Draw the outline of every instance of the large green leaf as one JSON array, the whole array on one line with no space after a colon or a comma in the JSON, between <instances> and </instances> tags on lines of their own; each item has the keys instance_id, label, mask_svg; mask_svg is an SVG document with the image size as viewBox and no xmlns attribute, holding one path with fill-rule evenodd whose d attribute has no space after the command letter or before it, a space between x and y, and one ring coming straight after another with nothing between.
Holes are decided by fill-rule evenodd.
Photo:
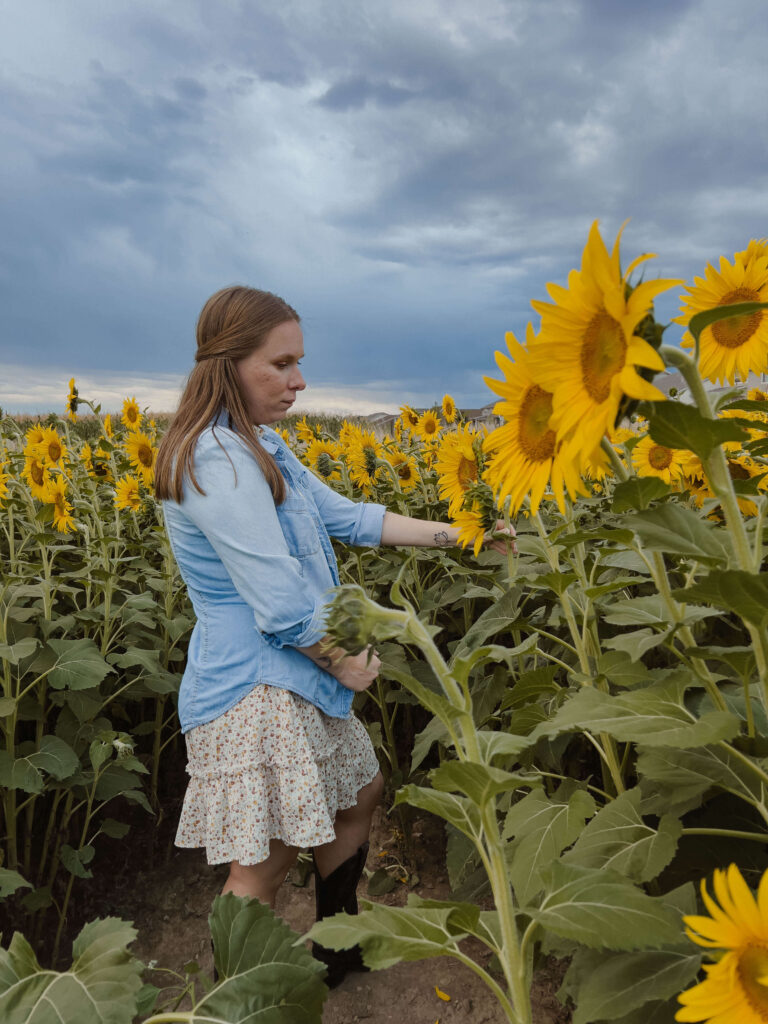
<instances>
[{"instance_id":1,"label":"large green leaf","mask_svg":"<svg viewBox=\"0 0 768 1024\"><path fill-rule=\"evenodd\" d=\"M650 795L643 803L644 813L661 813L677 804L684 803L714 787L730 792L749 803L766 805L765 784L761 774L765 772L768 762L732 752L726 747L717 745L690 749L678 749L674 747L654 747L640 746L637 767L638 777L652 784L648 788ZM754 763L754 769L749 766Z\"/></svg>"},{"instance_id":2,"label":"large green leaf","mask_svg":"<svg viewBox=\"0 0 768 1024\"><path fill-rule=\"evenodd\" d=\"M80 768L80 760L72 748L61 738L51 735L42 736L39 751L28 756L27 761L34 766L45 771L56 779L61 780L68 778Z\"/></svg>"},{"instance_id":3,"label":"large green leaf","mask_svg":"<svg viewBox=\"0 0 768 1024\"><path fill-rule=\"evenodd\" d=\"M82 690L97 686L107 674L114 671L101 655L95 642L89 638L78 639L50 639L47 646L52 649L56 658L54 666L49 672L48 679L50 685L56 689Z\"/></svg>"},{"instance_id":4,"label":"large green leaf","mask_svg":"<svg viewBox=\"0 0 768 1024\"><path fill-rule=\"evenodd\" d=\"M524 907L521 911L547 929L562 937L575 940L591 948L626 950L653 948L679 942L682 931L680 917L660 900L650 897L621 876L607 870L582 868L555 861L544 872L546 893L539 907Z\"/></svg>"},{"instance_id":5,"label":"large green leaf","mask_svg":"<svg viewBox=\"0 0 768 1024\"><path fill-rule=\"evenodd\" d=\"M679 557L690 558L703 563L728 563L728 550L723 540L722 533L714 524L704 519L695 511L682 505L669 503L625 516L623 522L640 540L646 549L662 551Z\"/></svg>"},{"instance_id":6,"label":"large green leaf","mask_svg":"<svg viewBox=\"0 0 768 1024\"><path fill-rule=\"evenodd\" d=\"M466 911L454 909L454 905L445 904L434 907L423 906L422 901L411 896L408 906L402 908L371 904L361 900L362 911L357 915L337 914L314 925L306 936L325 946L336 949L346 949L356 944L361 946L365 964L374 969L383 969L402 961L415 961L442 955L450 955L468 934L466 928L460 928Z\"/></svg>"},{"instance_id":7,"label":"large green leaf","mask_svg":"<svg viewBox=\"0 0 768 1024\"><path fill-rule=\"evenodd\" d=\"M663 815L656 828L643 820L640 810L642 796L638 787L623 793L602 808L592 819L578 837L574 846L563 857L563 862L591 868L609 868L637 882L647 882L655 877L672 861L683 826L679 819L671 815Z\"/></svg>"},{"instance_id":8,"label":"large green leaf","mask_svg":"<svg viewBox=\"0 0 768 1024\"><path fill-rule=\"evenodd\" d=\"M702 416L697 407L674 401L655 402L649 421L649 432L652 439L658 444L669 448L691 450L701 458L706 459L715 447L725 442L742 440L747 437L746 431L731 420L710 419Z\"/></svg>"},{"instance_id":9,"label":"large green leaf","mask_svg":"<svg viewBox=\"0 0 768 1024\"><path fill-rule=\"evenodd\" d=\"M530 738L534 740L542 736L552 737L575 729L587 729L594 732L606 732L623 741L641 741L647 745L662 746L695 747L734 737L740 732L740 720L730 712L707 711L699 719L685 707L684 692L692 680L690 676L677 673L670 678L642 689L637 689L613 696L594 688L584 687L566 702L550 720L538 726Z\"/></svg>"},{"instance_id":10,"label":"large green leaf","mask_svg":"<svg viewBox=\"0 0 768 1024\"><path fill-rule=\"evenodd\" d=\"M580 984L569 992L575 1004L573 1024L593 1024L598 1021L613 1021L647 1004L676 996L695 978L701 963L701 954L694 951L655 950L609 953L592 950L578 950L571 967L578 972Z\"/></svg>"},{"instance_id":11,"label":"large green leaf","mask_svg":"<svg viewBox=\"0 0 768 1024\"><path fill-rule=\"evenodd\" d=\"M130 923L113 918L90 922L81 931L73 945L74 962L69 971L59 973L40 966L30 945L20 933L15 933L7 950L0 948L0 1020L5 1024L131 1024L136 1010L136 998L141 986L141 964L126 949L137 935Z\"/></svg>"},{"instance_id":12,"label":"large green leaf","mask_svg":"<svg viewBox=\"0 0 768 1024\"><path fill-rule=\"evenodd\" d=\"M633 477L628 480L620 482L615 488L612 497L612 510L616 513L621 513L633 510L644 510L654 501L670 493L670 487L662 480L656 477Z\"/></svg>"},{"instance_id":13,"label":"large green leaf","mask_svg":"<svg viewBox=\"0 0 768 1024\"><path fill-rule=\"evenodd\" d=\"M585 822L595 811L595 803L590 794L569 781L563 784L553 796L549 797L541 790L535 790L513 806L506 816L503 834L504 839L515 837L507 852L510 878L519 903L528 903L544 885L543 872L582 832Z\"/></svg>"},{"instance_id":14,"label":"large green leaf","mask_svg":"<svg viewBox=\"0 0 768 1024\"><path fill-rule=\"evenodd\" d=\"M508 629L519 617L519 606L521 598L520 588L512 587L497 601L483 612L477 619L459 642L454 652L454 658L465 657L472 651L484 644L486 640L504 630Z\"/></svg>"},{"instance_id":15,"label":"large green leaf","mask_svg":"<svg viewBox=\"0 0 768 1024\"><path fill-rule=\"evenodd\" d=\"M32 884L22 877L17 871L4 868L0 868L0 898L5 898L11 895L19 889L23 887L33 888Z\"/></svg>"},{"instance_id":16,"label":"large green leaf","mask_svg":"<svg viewBox=\"0 0 768 1024\"><path fill-rule=\"evenodd\" d=\"M466 798L452 793L439 791L409 784L397 792L394 802L394 806L405 803L436 815L451 824L470 838L479 837L481 833L481 820L478 806Z\"/></svg>"},{"instance_id":17,"label":"large green leaf","mask_svg":"<svg viewBox=\"0 0 768 1024\"><path fill-rule=\"evenodd\" d=\"M227 1022L242 1024L320 1024L323 1003L328 990L322 982L323 966L309 954L300 938L264 904L228 893L214 899L209 921L214 947L214 959L220 982L193 1007L188 1018L189 1024L217 1024Z\"/></svg>"},{"instance_id":18,"label":"large green leaf","mask_svg":"<svg viewBox=\"0 0 768 1024\"><path fill-rule=\"evenodd\" d=\"M530 778L519 775L482 763L466 761L446 761L430 773L430 782L435 790L464 793L480 810L502 792L514 791L522 786L530 785Z\"/></svg>"},{"instance_id":19,"label":"large green leaf","mask_svg":"<svg viewBox=\"0 0 768 1024\"><path fill-rule=\"evenodd\" d=\"M706 576L701 578L690 586L673 591L673 596L680 600L690 600L706 602L736 613L745 620L758 626L765 627L768 617L768 573L754 574L743 570L732 569L728 570L713 570Z\"/></svg>"},{"instance_id":20,"label":"large green leaf","mask_svg":"<svg viewBox=\"0 0 768 1024\"><path fill-rule=\"evenodd\" d=\"M4 660L9 662L14 665L18 665L20 661L34 653L37 648L40 644L40 638L33 636L23 638L12 644L8 644L0 643L0 661Z\"/></svg>"}]
</instances>

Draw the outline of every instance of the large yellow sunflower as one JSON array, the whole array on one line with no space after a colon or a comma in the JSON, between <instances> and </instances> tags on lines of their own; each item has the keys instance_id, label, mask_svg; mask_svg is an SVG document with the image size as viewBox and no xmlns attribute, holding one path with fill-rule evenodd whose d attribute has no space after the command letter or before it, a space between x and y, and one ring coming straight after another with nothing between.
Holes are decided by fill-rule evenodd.
<instances>
[{"instance_id":1,"label":"large yellow sunflower","mask_svg":"<svg viewBox=\"0 0 768 1024\"><path fill-rule=\"evenodd\" d=\"M26 480L32 495L39 500L44 500L48 490L48 485L51 478L51 473L47 466L35 456L25 455L25 467L22 473L22 477Z\"/></svg>"},{"instance_id":2,"label":"large yellow sunflower","mask_svg":"<svg viewBox=\"0 0 768 1024\"><path fill-rule=\"evenodd\" d=\"M141 505L140 486L138 478L130 475L126 475L118 480L115 487L114 504L117 509L131 509L135 511L139 509Z\"/></svg>"},{"instance_id":3,"label":"large yellow sunflower","mask_svg":"<svg viewBox=\"0 0 768 1024\"><path fill-rule=\"evenodd\" d=\"M138 405L135 398L128 398L124 399L121 419L126 428L130 431L135 431L140 429L142 416Z\"/></svg>"},{"instance_id":4,"label":"large yellow sunflower","mask_svg":"<svg viewBox=\"0 0 768 1024\"><path fill-rule=\"evenodd\" d=\"M489 434L483 444L483 450L492 457L482 476L497 495L499 506L509 495L513 514L520 508L526 496L530 495L531 513L536 513L549 482L560 508L564 512L564 486L572 498L578 493L585 493L579 476L580 460L571 441L558 441L552 422L553 395L533 380L530 370L532 355L540 345L529 323L528 328L528 350L519 344L511 331L505 337L512 360L500 352L496 352L496 360L506 379L499 381L485 377L486 384L504 399L494 405L494 412L504 417L507 422Z\"/></svg>"},{"instance_id":5,"label":"large yellow sunflower","mask_svg":"<svg viewBox=\"0 0 768 1024\"><path fill-rule=\"evenodd\" d=\"M531 354L530 373L540 388L552 395L552 426L560 441L575 431L582 451L594 451L605 433L613 427L621 400L625 395L635 399L662 400L666 396L636 373L636 366L658 371L664 370L663 361L653 347L634 332L651 309L654 297L682 281L662 280L643 282L630 290L627 280L633 269L649 256L641 256L622 274L619 257L620 230L610 256L594 221L583 255L581 269L570 271L567 288L554 284L546 285L554 303L535 301L531 304L541 315L540 340Z\"/></svg>"},{"instance_id":6,"label":"large yellow sunflower","mask_svg":"<svg viewBox=\"0 0 768 1024\"><path fill-rule=\"evenodd\" d=\"M449 502L449 515L453 515L462 506L467 488L478 480L479 474L478 458L479 436L468 426L463 426L454 432L444 435L438 451L434 466L439 478L439 492L441 497Z\"/></svg>"},{"instance_id":7,"label":"large yellow sunflower","mask_svg":"<svg viewBox=\"0 0 768 1024\"><path fill-rule=\"evenodd\" d=\"M764 873L760 881L756 900L736 866L732 863L727 870L716 869L714 873L714 892L719 904L708 894L704 880L701 887L703 900L710 916L689 915L683 918L688 938L707 949L724 951L714 964L704 966L706 979L677 997L683 1008L676 1012L675 1020L684 1024L707 1021L711 1024L764 1024L768 1019L768 872Z\"/></svg>"},{"instance_id":8,"label":"large yellow sunflower","mask_svg":"<svg viewBox=\"0 0 768 1024\"><path fill-rule=\"evenodd\" d=\"M140 430L130 432L125 441L125 448L131 464L142 476L144 483L148 486L152 484L154 476L154 469L157 453L157 449L152 445L150 437Z\"/></svg>"},{"instance_id":9,"label":"large yellow sunflower","mask_svg":"<svg viewBox=\"0 0 768 1024\"><path fill-rule=\"evenodd\" d=\"M760 375L768 369L768 310L759 310L754 313L722 320L704 329L701 334L699 368L702 375L712 381L734 383L737 375L744 381L750 371ZM687 295L682 296L681 315L674 320L686 327L695 314L720 306L752 301L768 302L768 254L756 246L751 255L749 249L735 256L733 263L721 256L719 272L711 263L706 266L704 278L695 277L693 286L686 286ZM686 331L682 341L683 347L691 348L695 344L692 335Z\"/></svg>"},{"instance_id":10,"label":"large yellow sunflower","mask_svg":"<svg viewBox=\"0 0 768 1024\"><path fill-rule=\"evenodd\" d=\"M443 417L446 423L452 423L456 420L457 411L453 397L449 394L445 394L442 401L442 411Z\"/></svg>"},{"instance_id":11,"label":"large yellow sunflower","mask_svg":"<svg viewBox=\"0 0 768 1024\"><path fill-rule=\"evenodd\" d=\"M337 466L332 462L339 459L339 446L336 442L325 440L313 440L309 444L304 455L305 462L319 475L326 480L341 480L341 474Z\"/></svg>"},{"instance_id":12,"label":"large yellow sunflower","mask_svg":"<svg viewBox=\"0 0 768 1024\"><path fill-rule=\"evenodd\" d=\"M67 482L63 476L58 475L49 480L43 500L47 504L53 505L53 524L60 533L69 533L75 528L75 522L72 513L72 505L67 499Z\"/></svg>"},{"instance_id":13,"label":"large yellow sunflower","mask_svg":"<svg viewBox=\"0 0 768 1024\"><path fill-rule=\"evenodd\" d=\"M54 427L43 428L41 440L34 446L34 451L39 459L49 465L62 468L68 455L66 444Z\"/></svg>"},{"instance_id":14,"label":"large yellow sunflower","mask_svg":"<svg viewBox=\"0 0 768 1024\"><path fill-rule=\"evenodd\" d=\"M413 432L416 430L419 422L419 415L409 405L402 405L400 408L402 422L403 426Z\"/></svg>"},{"instance_id":15,"label":"large yellow sunflower","mask_svg":"<svg viewBox=\"0 0 768 1024\"><path fill-rule=\"evenodd\" d=\"M663 480L666 484L672 484L680 480L685 472L686 465L685 452L680 449L673 449L657 443L648 435L640 440L634 447L631 454L631 460L639 477L653 476Z\"/></svg>"}]
</instances>

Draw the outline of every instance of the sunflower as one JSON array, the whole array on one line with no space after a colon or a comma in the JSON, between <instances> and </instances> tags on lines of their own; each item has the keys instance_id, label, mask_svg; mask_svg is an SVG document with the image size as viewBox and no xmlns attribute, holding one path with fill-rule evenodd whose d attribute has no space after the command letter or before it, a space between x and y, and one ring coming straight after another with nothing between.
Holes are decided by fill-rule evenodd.
<instances>
[{"instance_id":1,"label":"sunflower","mask_svg":"<svg viewBox=\"0 0 768 1024\"><path fill-rule=\"evenodd\" d=\"M33 449L44 439L45 433L45 429L40 422L39 422L28 428L25 434L25 442L24 455L33 455Z\"/></svg>"},{"instance_id":2,"label":"sunflower","mask_svg":"<svg viewBox=\"0 0 768 1024\"><path fill-rule=\"evenodd\" d=\"M88 442L84 442L80 451L80 459L82 460L89 475L93 473L93 452Z\"/></svg>"},{"instance_id":3,"label":"sunflower","mask_svg":"<svg viewBox=\"0 0 768 1024\"><path fill-rule=\"evenodd\" d=\"M749 390L747 394L747 399L753 401L764 402L768 402L768 391L757 387L756 387Z\"/></svg>"},{"instance_id":4,"label":"sunflower","mask_svg":"<svg viewBox=\"0 0 768 1024\"><path fill-rule=\"evenodd\" d=\"M432 410L427 410L420 416L414 430L423 440L431 440L437 437L442 429L439 420L436 415Z\"/></svg>"},{"instance_id":5,"label":"sunflower","mask_svg":"<svg viewBox=\"0 0 768 1024\"><path fill-rule=\"evenodd\" d=\"M631 454L632 463L639 477L656 477L668 484L676 482L684 475L686 462L683 450L670 448L655 442L648 434L640 440L634 447Z\"/></svg>"},{"instance_id":6,"label":"sunflower","mask_svg":"<svg viewBox=\"0 0 768 1024\"><path fill-rule=\"evenodd\" d=\"M443 417L446 423L452 423L455 421L457 412L453 397L449 394L445 394L442 401L442 411Z\"/></svg>"},{"instance_id":7,"label":"sunflower","mask_svg":"<svg viewBox=\"0 0 768 1024\"><path fill-rule=\"evenodd\" d=\"M54 427L43 428L41 440L33 447L33 451L41 461L48 465L62 468L68 454L66 445Z\"/></svg>"},{"instance_id":8,"label":"sunflower","mask_svg":"<svg viewBox=\"0 0 768 1024\"><path fill-rule=\"evenodd\" d=\"M291 441L291 436L287 429L279 427L274 427L275 432L280 436L287 445L290 445Z\"/></svg>"},{"instance_id":9,"label":"sunflower","mask_svg":"<svg viewBox=\"0 0 768 1024\"><path fill-rule=\"evenodd\" d=\"M10 478L10 474L5 471L7 466L7 462L0 462L0 507L2 506L2 502L7 496L9 491L8 486L8 481Z\"/></svg>"},{"instance_id":10,"label":"sunflower","mask_svg":"<svg viewBox=\"0 0 768 1024\"><path fill-rule=\"evenodd\" d=\"M306 416L298 420L294 428L297 439L301 442L308 444L319 437L318 425L312 426L308 423Z\"/></svg>"},{"instance_id":11,"label":"sunflower","mask_svg":"<svg viewBox=\"0 0 768 1024\"><path fill-rule=\"evenodd\" d=\"M530 494L531 511L535 514L550 481L560 508L564 512L563 486L566 486L571 497L584 492L579 476L580 465L572 443L559 441L552 426L553 395L535 382L530 372L532 354L540 346L529 323L527 331L529 350L519 344L513 333L507 333L505 337L512 360L500 352L496 352L496 361L504 376L503 382L484 377L487 385L504 399L494 405L494 412L504 417L507 422L489 434L483 442L483 451L492 456L483 477L496 493L500 505L509 494L511 500L511 512L517 512L526 496Z\"/></svg>"},{"instance_id":12,"label":"sunflower","mask_svg":"<svg viewBox=\"0 0 768 1024\"><path fill-rule=\"evenodd\" d=\"M420 417L409 405L402 405L400 408L401 417L403 426L411 431L412 433L417 429Z\"/></svg>"},{"instance_id":13,"label":"sunflower","mask_svg":"<svg viewBox=\"0 0 768 1024\"><path fill-rule=\"evenodd\" d=\"M103 422L105 433L108 438L113 438L113 428L110 414L106 414Z\"/></svg>"},{"instance_id":14,"label":"sunflower","mask_svg":"<svg viewBox=\"0 0 768 1024\"><path fill-rule=\"evenodd\" d=\"M78 391L75 384L75 379L74 377L69 380L69 391L66 402L66 411L68 418L72 423L77 422L77 410L79 402L78 395Z\"/></svg>"},{"instance_id":15,"label":"sunflower","mask_svg":"<svg viewBox=\"0 0 768 1024\"><path fill-rule=\"evenodd\" d=\"M439 477L439 492L441 497L449 502L449 516L462 506L468 486L477 482L479 475L479 453L478 435L467 425L453 432L444 436L437 454L434 467Z\"/></svg>"},{"instance_id":16,"label":"sunflower","mask_svg":"<svg viewBox=\"0 0 768 1024\"><path fill-rule=\"evenodd\" d=\"M387 456L387 460L393 468L397 477L400 489L404 494L416 488L419 481L419 474L416 461L412 456L400 451L396 451Z\"/></svg>"},{"instance_id":17,"label":"sunflower","mask_svg":"<svg viewBox=\"0 0 768 1024\"><path fill-rule=\"evenodd\" d=\"M752 260L768 255L768 239L764 238L762 239L752 239L748 244L747 249L734 254L734 260L738 260L745 265Z\"/></svg>"},{"instance_id":18,"label":"sunflower","mask_svg":"<svg viewBox=\"0 0 768 1024\"><path fill-rule=\"evenodd\" d=\"M339 446L337 442L322 440L313 440L308 446L304 456L306 463L320 476L327 481L341 479L341 473L333 462L339 459Z\"/></svg>"},{"instance_id":19,"label":"sunflower","mask_svg":"<svg viewBox=\"0 0 768 1024\"><path fill-rule=\"evenodd\" d=\"M453 524L459 531L458 543L464 548L472 544L474 556L477 556L482 546L485 533L495 525L496 520L490 522L484 511L481 503L473 500L469 509L462 509L451 516Z\"/></svg>"},{"instance_id":20,"label":"sunflower","mask_svg":"<svg viewBox=\"0 0 768 1024\"><path fill-rule=\"evenodd\" d=\"M144 483L148 486L153 482L154 474L154 469L157 453L157 449L153 447L149 436L140 430L136 430L129 433L125 441L125 448L131 464L142 476Z\"/></svg>"},{"instance_id":21,"label":"sunflower","mask_svg":"<svg viewBox=\"0 0 768 1024\"><path fill-rule=\"evenodd\" d=\"M131 509L135 511L141 507L140 486L138 477L126 475L117 481L115 489L114 500L115 507L118 509Z\"/></svg>"},{"instance_id":22,"label":"sunflower","mask_svg":"<svg viewBox=\"0 0 768 1024\"><path fill-rule=\"evenodd\" d=\"M373 433L368 431L358 431L358 436L350 441L346 453L351 478L363 491L367 495L377 480L381 477L384 467L378 465L378 460L384 459L384 449Z\"/></svg>"},{"instance_id":23,"label":"sunflower","mask_svg":"<svg viewBox=\"0 0 768 1024\"><path fill-rule=\"evenodd\" d=\"M135 431L140 428L142 416L138 405L135 398L126 398L123 403L123 406L121 419L126 428L130 431Z\"/></svg>"},{"instance_id":24,"label":"sunflower","mask_svg":"<svg viewBox=\"0 0 768 1024\"><path fill-rule=\"evenodd\" d=\"M58 475L49 479L49 481L42 499L44 503L53 505L53 524L60 533L69 533L74 529L75 525L74 519L71 514L73 505L67 500L67 482L63 476Z\"/></svg>"},{"instance_id":25,"label":"sunflower","mask_svg":"<svg viewBox=\"0 0 768 1024\"><path fill-rule=\"evenodd\" d=\"M36 457L31 455L25 455L25 467L22 473L22 477L26 480L32 495L39 500L45 500L44 497L47 492L51 476L50 471L46 465Z\"/></svg>"},{"instance_id":26,"label":"sunflower","mask_svg":"<svg viewBox=\"0 0 768 1024\"><path fill-rule=\"evenodd\" d=\"M114 479L110 466L110 454L99 445L93 453L93 464L92 468L94 477L111 483Z\"/></svg>"},{"instance_id":27,"label":"sunflower","mask_svg":"<svg viewBox=\"0 0 768 1024\"><path fill-rule=\"evenodd\" d=\"M757 477L762 477L757 486L760 491L768 491L768 467L757 464L747 456L735 456L727 458L727 465L732 481L742 481ZM743 515L748 516L755 516L759 512L756 504L748 498L737 495L737 503Z\"/></svg>"},{"instance_id":28,"label":"sunflower","mask_svg":"<svg viewBox=\"0 0 768 1024\"><path fill-rule=\"evenodd\" d=\"M594 221L583 255L581 269L570 271L567 288L552 284L546 285L553 303L535 301L531 304L541 315L540 340L531 354L530 374L542 391L552 396L552 428L560 441L575 433L582 451L592 451L615 422L620 403L625 396L635 399L662 400L666 396L636 372L636 366L662 372L664 364L656 350L634 332L651 310L654 296L682 281L660 280L641 283L632 289L628 284L628 275L647 255L636 259L623 276L619 260L620 230L610 256Z\"/></svg>"},{"instance_id":29,"label":"sunflower","mask_svg":"<svg viewBox=\"0 0 768 1024\"><path fill-rule=\"evenodd\" d=\"M736 865L731 864L727 870L715 869L713 887L717 902L707 892L705 881L701 884L702 898L710 916L688 915L683 918L688 937L694 942L710 950L721 950L725 952L710 954L718 960L703 967L707 978L677 997L683 1008L676 1012L675 1020L687 1024L707 1021L718 1024L764 1024L768 1019L768 871L762 875L755 899Z\"/></svg>"},{"instance_id":30,"label":"sunflower","mask_svg":"<svg viewBox=\"0 0 768 1024\"><path fill-rule=\"evenodd\" d=\"M761 374L768 368L768 310L758 310L752 313L719 321L701 331L699 368L702 375L713 382L726 381L733 384L738 376L745 380L750 371ZM682 296L681 315L674 320L686 327L695 314L721 306L751 301L768 302L768 253L756 249L735 255L733 264L721 256L719 272L710 263L706 266L704 278L695 277L693 286L686 286L687 295ZM695 345L692 335L687 330L683 336L682 346L689 349Z\"/></svg>"}]
</instances>

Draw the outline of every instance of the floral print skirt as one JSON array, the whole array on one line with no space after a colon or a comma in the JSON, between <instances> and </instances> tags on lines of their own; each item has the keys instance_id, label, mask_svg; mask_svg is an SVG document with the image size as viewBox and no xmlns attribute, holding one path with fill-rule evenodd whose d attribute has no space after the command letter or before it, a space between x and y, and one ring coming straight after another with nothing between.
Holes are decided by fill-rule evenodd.
<instances>
[{"instance_id":1,"label":"floral print skirt","mask_svg":"<svg viewBox=\"0 0 768 1024\"><path fill-rule=\"evenodd\" d=\"M208 864L228 863L235 860L244 865L258 863L268 858L270 838L280 839L288 845L304 848L331 842L335 837L334 822L336 811L354 806L360 789L372 781L379 770L376 754L362 723L353 716L343 719L329 717L305 699L282 688L258 683L244 698L218 718L194 728L185 735L190 780L186 791L175 843L182 848L205 847Z\"/></svg>"}]
</instances>

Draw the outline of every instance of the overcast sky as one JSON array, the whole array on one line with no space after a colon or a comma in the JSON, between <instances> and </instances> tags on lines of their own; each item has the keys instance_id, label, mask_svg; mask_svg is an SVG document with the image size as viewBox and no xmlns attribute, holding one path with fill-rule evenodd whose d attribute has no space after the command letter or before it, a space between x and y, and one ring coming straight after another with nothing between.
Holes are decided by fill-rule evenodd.
<instances>
[{"instance_id":1,"label":"overcast sky","mask_svg":"<svg viewBox=\"0 0 768 1024\"><path fill-rule=\"evenodd\" d=\"M171 409L193 358L195 318L209 293L234 282L266 288L283 296L303 317L306 350L304 407L369 411L430 402L449 390L466 407L494 399L483 383L507 329L523 337L531 300L577 265L594 217L609 244L625 218L624 264L643 251L657 252L645 274L691 278L707 263L768 233L768 178L766 109L768 22L762 0L368 0L30 0L0 5L0 406L10 411L62 408L69 376L75 375L83 393L116 408L125 393L156 410ZM677 313L676 292L657 307L664 321Z\"/></svg>"}]
</instances>

